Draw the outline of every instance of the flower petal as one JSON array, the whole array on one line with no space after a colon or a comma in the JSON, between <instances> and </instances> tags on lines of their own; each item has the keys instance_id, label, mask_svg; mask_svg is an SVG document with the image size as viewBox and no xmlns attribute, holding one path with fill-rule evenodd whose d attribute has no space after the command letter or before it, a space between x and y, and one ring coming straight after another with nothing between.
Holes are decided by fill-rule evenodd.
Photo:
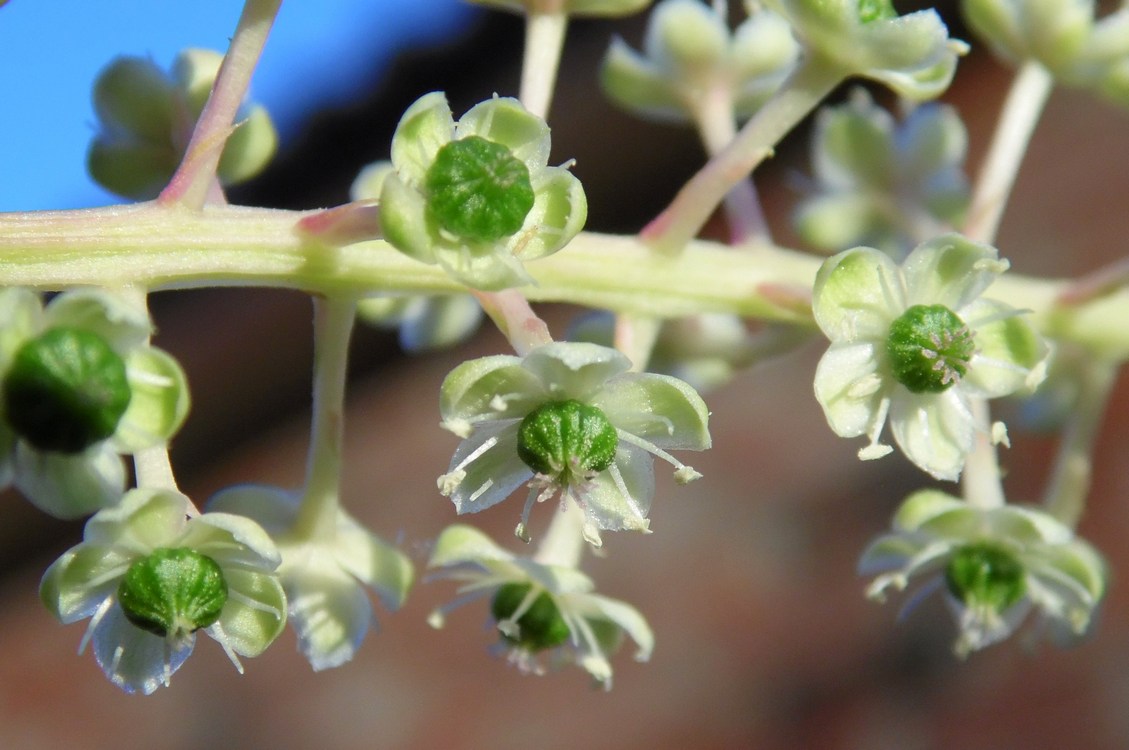
<instances>
[{"instance_id":1,"label":"flower petal","mask_svg":"<svg viewBox=\"0 0 1129 750\"><path fill-rule=\"evenodd\" d=\"M509 248L491 243L471 245L458 240L448 242L443 235L436 234L433 247L435 262L459 282L476 289L492 291L533 283L533 279L525 270L520 259Z\"/></svg>"},{"instance_id":2,"label":"flower petal","mask_svg":"<svg viewBox=\"0 0 1129 750\"><path fill-rule=\"evenodd\" d=\"M889 420L890 426L896 441L904 454L917 466L938 479L954 481L959 477L967 454L972 447L975 434L974 423L967 402L955 387L940 394L914 394L904 389L895 390L892 397Z\"/></svg>"},{"instance_id":3,"label":"flower petal","mask_svg":"<svg viewBox=\"0 0 1129 750\"><path fill-rule=\"evenodd\" d=\"M212 558L223 567L238 566L250 569L274 570L282 559L270 535L256 521L241 515L216 512L209 512L189 520L184 533L177 541L178 545L188 547Z\"/></svg>"},{"instance_id":4,"label":"flower petal","mask_svg":"<svg viewBox=\"0 0 1129 750\"><path fill-rule=\"evenodd\" d=\"M818 363L814 383L814 391L831 429L840 437L855 437L869 433L877 426L873 423L880 412L882 400L887 397L887 389L879 373L879 362L875 352L875 345L869 342L850 344L833 343Z\"/></svg>"},{"instance_id":5,"label":"flower petal","mask_svg":"<svg viewBox=\"0 0 1129 750\"><path fill-rule=\"evenodd\" d=\"M168 640L140 629L129 623L120 607L116 603L107 610L104 617L95 628L92 640L94 657L108 679L128 693L140 692L148 696L163 685L167 685L172 674L176 672L192 652L195 642L195 635L190 635L175 646Z\"/></svg>"},{"instance_id":6,"label":"flower petal","mask_svg":"<svg viewBox=\"0 0 1129 750\"><path fill-rule=\"evenodd\" d=\"M599 618L613 622L625 631L637 645L637 651L635 657L638 661L648 661L654 649L654 635L644 616L634 607L624 602L597 594L587 594L587 595L571 597L567 600L574 611L590 619Z\"/></svg>"},{"instance_id":7,"label":"flower petal","mask_svg":"<svg viewBox=\"0 0 1129 750\"><path fill-rule=\"evenodd\" d=\"M506 97L496 97L476 105L466 112L457 124L455 138L461 139L472 135L476 135L507 147L516 157L525 163L532 176L546 166L550 149L550 130L544 120L528 111L517 99Z\"/></svg>"},{"instance_id":8,"label":"flower petal","mask_svg":"<svg viewBox=\"0 0 1129 750\"><path fill-rule=\"evenodd\" d=\"M459 514L478 512L494 505L509 497L517 488L532 478L533 472L517 455L517 434L520 422L516 420L503 420L483 425L459 445L453 457L447 474L440 478L440 490L452 500Z\"/></svg>"},{"instance_id":9,"label":"flower petal","mask_svg":"<svg viewBox=\"0 0 1129 750\"><path fill-rule=\"evenodd\" d=\"M613 466L599 474L591 480L575 490L588 520L601 530L629 530L646 531L649 525L647 518L654 492L653 462L649 453L638 447L621 443L616 455Z\"/></svg>"},{"instance_id":10,"label":"flower petal","mask_svg":"<svg viewBox=\"0 0 1129 750\"><path fill-rule=\"evenodd\" d=\"M401 607L413 582L414 572L410 561L406 555L394 546L376 536L342 513L337 528L333 550L337 561L342 568L375 591L386 608L394 611Z\"/></svg>"},{"instance_id":11,"label":"flower petal","mask_svg":"<svg viewBox=\"0 0 1129 750\"><path fill-rule=\"evenodd\" d=\"M125 487L125 471L121 458L105 443L96 444L84 452L76 455L37 451L21 441L17 446L15 465L15 485L37 508L57 518L74 519L88 515L118 502Z\"/></svg>"},{"instance_id":12,"label":"flower petal","mask_svg":"<svg viewBox=\"0 0 1129 750\"><path fill-rule=\"evenodd\" d=\"M912 251L903 264L908 299L911 304L940 304L959 314L989 286L1007 267L1006 261L999 261L995 247L969 240L958 234L947 234L924 242Z\"/></svg>"},{"instance_id":13,"label":"flower petal","mask_svg":"<svg viewBox=\"0 0 1129 750\"><path fill-rule=\"evenodd\" d=\"M236 514L253 520L269 533L276 536L289 530L295 521L299 504L299 496L295 493L271 486L247 484L226 488L216 493L207 503L207 511L211 512Z\"/></svg>"},{"instance_id":14,"label":"flower petal","mask_svg":"<svg viewBox=\"0 0 1129 750\"><path fill-rule=\"evenodd\" d=\"M120 421L112 439L112 445L118 453L134 453L142 449L167 442L181 426L189 410L190 398L185 374L175 359L163 351L152 346L132 350L127 357L127 373L131 397L127 408Z\"/></svg>"},{"instance_id":15,"label":"flower petal","mask_svg":"<svg viewBox=\"0 0 1129 750\"><path fill-rule=\"evenodd\" d=\"M122 296L101 290L75 290L55 297L46 307L46 323L48 327L73 327L93 332L103 338L120 355L145 344L152 331L152 325L144 308L126 301Z\"/></svg>"},{"instance_id":16,"label":"flower petal","mask_svg":"<svg viewBox=\"0 0 1129 750\"><path fill-rule=\"evenodd\" d=\"M539 379L522 366L522 361L519 357L507 355L495 355L467 361L459 365L447 375L442 384L440 394L440 412L444 427L466 438L476 422L505 419L520 419L545 399L547 395Z\"/></svg>"},{"instance_id":17,"label":"flower petal","mask_svg":"<svg viewBox=\"0 0 1129 750\"><path fill-rule=\"evenodd\" d=\"M426 215L426 204L422 194L394 174L388 176L383 183L379 207L381 228L385 239L399 251L421 262L431 264L436 262L432 229Z\"/></svg>"},{"instance_id":18,"label":"flower petal","mask_svg":"<svg viewBox=\"0 0 1129 750\"><path fill-rule=\"evenodd\" d=\"M590 403L603 411L614 426L665 449L706 450L712 445L708 427L708 407L695 390L688 384L673 377L655 374L625 373L606 382Z\"/></svg>"},{"instance_id":19,"label":"flower petal","mask_svg":"<svg viewBox=\"0 0 1129 750\"><path fill-rule=\"evenodd\" d=\"M118 503L97 513L87 522L84 532L84 543L105 546L114 546L137 555L147 555L158 547L167 546L180 535L186 524L186 516L190 503L185 496L175 491L154 489L134 489L125 493Z\"/></svg>"},{"instance_id":20,"label":"flower petal","mask_svg":"<svg viewBox=\"0 0 1129 750\"><path fill-rule=\"evenodd\" d=\"M513 560L513 554L496 544L488 535L474 527L463 524L454 524L446 528L437 539L428 562L428 568L443 567L478 562L482 560Z\"/></svg>"},{"instance_id":21,"label":"flower petal","mask_svg":"<svg viewBox=\"0 0 1129 750\"><path fill-rule=\"evenodd\" d=\"M53 615L63 623L68 624L89 617L109 598L115 595L121 577L125 572L133 558L118 548L87 544L79 544L67 551L50 566L44 574L40 586L40 598Z\"/></svg>"},{"instance_id":22,"label":"flower petal","mask_svg":"<svg viewBox=\"0 0 1129 750\"><path fill-rule=\"evenodd\" d=\"M623 354L612 348L581 342L554 342L539 347L530 352L523 360L523 366L539 378L552 398L566 399L570 398L588 402L609 379L630 369L631 363Z\"/></svg>"},{"instance_id":23,"label":"flower petal","mask_svg":"<svg viewBox=\"0 0 1129 750\"><path fill-rule=\"evenodd\" d=\"M524 261L540 258L556 252L574 238L584 226L587 218L587 199L581 183L569 170L559 167L548 167L534 183L535 202L525 220L524 228L512 237L508 244L509 251L516 257Z\"/></svg>"},{"instance_id":24,"label":"flower petal","mask_svg":"<svg viewBox=\"0 0 1129 750\"><path fill-rule=\"evenodd\" d=\"M899 269L887 255L873 248L859 247L835 255L823 263L819 270L814 284L812 308L817 323L826 336L834 342L852 342L864 339L885 339L891 322L904 311L906 306Z\"/></svg>"},{"instance_id":25,"label":"flower petal","mask_svg":"<svg viewBox=\"0 0 1129 750\"><path fill-rule=\"evenodd\" d=\"M261 654L282 632L286 624L287 598L277 577L269 573L246 569L224 568L224 574L230 594L217 622L222 627L222 638L230 648L240 655L251 657Z\"/></svg>"},{"instance_id":26,"label":"flower petal","mask_svg":"<svg viewBox=\"0 0 1129 750\"><path fill-rule=\"evenodd\" d=\"M1049 353L1047 344L1027 320L1010 306L990 300L978 299L960 311L967 325L974 330L976 351L961 387L978 396L992 398L1011 394L1026 389L1033 389L1042 380L1044 371L1043 364Z\"/></svg>"},{"instance_id":27,"label":"flower petal","mask_svg":"<svg viewBox=\"0 0 1129 750\"><path fill-rule=\"evenodd\" d=\"M474 297L466 294L427 296L419 299L420 304L411 307L401 322L399 339L402 347L409 352L415 353L452 346L470 337L482 321L482 309Z\"/></svg>"},{"instance_id":28,"label":"flower petal","mask_svg":"<svg viewBox=\"0 0 1129 750\"><path fill-rule=\"evenodd\" d=\"M412 186L422 185L439 149L454 138L455 123L445 95L441 92L433 92L423 96L411 105L402 116L393 135L390 151L390 158L400 176Z\"/></svg>"}]
</instances>

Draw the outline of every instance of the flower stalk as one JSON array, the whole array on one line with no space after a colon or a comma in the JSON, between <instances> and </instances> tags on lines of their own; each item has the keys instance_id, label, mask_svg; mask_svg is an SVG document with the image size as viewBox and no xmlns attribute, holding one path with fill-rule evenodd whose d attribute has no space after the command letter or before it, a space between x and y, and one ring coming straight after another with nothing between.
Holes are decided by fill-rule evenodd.
<instances>
[{"instance_id":1,"label":"flower stalk","mask_svg":"<svg viewBox=\"0 0 1129 750\"><path fill-rule=\"evenodd\" d=\"M349 341L355 317L355 301L351 298L314 298L314 319L315 341L313 390L313 412L306 481L292 534L295 539L313 539L332 533L337 523L343 446L344 407Z\"/></svg>"},{"instance_id":2,"label":"flower stalk","mask_svg":"<svg viewBox=\"0 0 1129 750\"><path fill-rule=\"evenodd\" d=\"M227 138L231 132L236 114L245 97L254 71L282 0L247 0L227 54L222 64L210 97L196 126L180 167L158 200L167 204L177 203L190 208L200 209L206 202L223 202L222 192L215 181L216 172Z\"/></svg>"}]
</instances>

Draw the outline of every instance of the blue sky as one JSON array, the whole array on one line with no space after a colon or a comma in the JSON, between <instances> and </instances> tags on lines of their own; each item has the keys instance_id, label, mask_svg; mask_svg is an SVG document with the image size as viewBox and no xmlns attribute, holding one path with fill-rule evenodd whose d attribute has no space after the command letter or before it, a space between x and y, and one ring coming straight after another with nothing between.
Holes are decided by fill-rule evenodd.
<instances>
[{"instance_id":1,"label":"blue sky","mask_svg":"<svg viewBox=\"0 0 1129 750\"><path fill-rule=\"evenodd\" d=\"M85 174L84 160L94 121L89 91L99 69L117 54L147 55L166 68L182 47L209 47L224 51L243 4L235 0L57 0L11 0L0 12L0 211L97 206L119 200L94 185ZM404 47L438 42L457 33L477 10L460 0L293 0L284 3L252 85L254 98L268 107L281 131L284 142L299 129L303 115L323 105L347 100L352 92L371 81L359 79Z\"/></svg>"}]
</instances>

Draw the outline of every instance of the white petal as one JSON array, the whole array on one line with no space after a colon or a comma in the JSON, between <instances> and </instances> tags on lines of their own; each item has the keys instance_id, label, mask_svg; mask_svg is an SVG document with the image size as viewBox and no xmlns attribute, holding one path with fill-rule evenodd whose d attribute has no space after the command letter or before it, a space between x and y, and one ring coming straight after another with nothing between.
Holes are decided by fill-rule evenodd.
<instances>
[{"instance_id":1,"label":"white petal","mask_svg":"<svg viewBox=\"0 0 1129 750\"><path fill-rule=\"evenodd\" d=\"M318 551L286 567L284 575L291 622L299 637L299 647L316 671L338 666L350 660L365 637L372 621L372 606L363 589L353 577L343 572L330 555Z\"/></svg>"},{"instance_id":2,"label":"white petal","mask_svg":"<svg viewBox=\"0 0 1129 750\"><path fill-rule=\"evenodd\" d=\"M509 497L517 488L533 477L533 471L522 462L517 453L517 434L520 424L519 420L503 420L481 426L468 438L462 442L454 454L448 472L441 480L441 488L450 498L460 514L478 512L494 505Z\"/></svg>"},{"instance_id":3,"label":"white petal","mask_svg":"<svg viewBox=\"0 0 1129 750\"><path fill-rule=\"evenodd\" d=\"M100 443L76 455L37 451L22 441L17 445L15 467L15 486L39 509L57 518L73 519L88 515L118 502L125 487L125 471L122 460L106 443Z\"/></svg>"},{"instance_id":4,"label":"white petal","mask_svg":"<svg viewBox=\"0 0 1129 750\"><path fill-rule=\"evenodd\" d=\"M904 311L906 305L900 270L886 254L872 248L858 247L838 254L825 261L819 269L813 288L812 308L817 323L826 336L834 342L885 339L891 322Z\"/></svg>"},{"instance_id":5,"label":"white petal","mask_svg":"<svg viewBox=\"0 0 1129 750\"><path fill-rule=\"evenodd\" d=\"M849 344L833 343L818 363L814 384L815 396L822 407L830 427L840 437L853 437L871 433L888 390L879 371L880 364L875 344L868 342Z\"/></svg>"},{"instance_id":6,"label":"white petal","mask_svg":"<svg viewBox=\"0 0 1129 750\"><path fill-rule=\"evenodd\" d=\"M333 546L333 554L342 568L370 587L376 592L384 606L390 610L396 610L402 605L412 584L414 574L411 562L401 551L342 514L337 529Z\"/></svg>"},{"instance_id":7,"label":"white petal","mask_svg":"<svg viewBox=\"0 0 1129 750\"><path fill-rule=\"evenodd\" d=\"M147 695L166 684L171 676L184 662L191 653L195 642L195 635L190 636L175 647L166 639L142 630L129 623L120 607L112 605L94 631L92 642L95 659L109 679L128 693L140 692Z\"/></svg>"},{"instance_id":8,"label":"white petal","mask_svg":"<svg viewBox=\"0 0 1129 750\"><path fill-rule=\"evenodd\" d=\"M955 312L965 307L978 297L1008 266L998 259L996 249L988 245L973 242L957 234L947 234L922 243L907 257L902 266L906 282L908 304L944 305Z\"/></svg>"},{"instance_id":9,"label":"white petal","mask_svg":"<svg viewBox=\"0 0 1129 750\"><path fill-rule=\"evenodd\" d=\"M956 387L939 394L914 394L900 387L894 391L891 404L889 422L896 441L905 455L920 468L938 479L954 481L959 478L966 456L972 448L975 435L974 424L969 405Z\"/></svg>"},{"instance_id":10,"label":"white petal","mask_svg":"<svg viewBox=\"0 0 1129 750\"><path fill-rule=\"evenodd\" d=\"M631 363L623 354L612 348L583 342L554 342L534 349L524 359L523 366L535 374L554 397L563 399L568 398L589 401L608 379L630 370Z\"/></svg>"},{"instance_id":11,"label":"white petal","mask_svg":"<svg viewBox=\"0 0 1129 750\"><path fill-rule=\"evenodd\" d=\"M649 523L647 518L654 492L653 462L649 453L636 446L620 443L613 465L576 490L587 518L601 530L647 530Z\"/></svg>"}]
</instances>

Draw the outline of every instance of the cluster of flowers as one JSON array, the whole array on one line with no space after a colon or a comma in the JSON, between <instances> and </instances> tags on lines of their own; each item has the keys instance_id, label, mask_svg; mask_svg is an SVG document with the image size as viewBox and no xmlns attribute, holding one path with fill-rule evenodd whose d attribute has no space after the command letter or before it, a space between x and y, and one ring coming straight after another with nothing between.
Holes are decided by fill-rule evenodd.
<instances>
[{"instance_id":1,"label":"cluster of flowers","mask_svg":"<svg viewBox=\"0 0 1129 750\"><path fill-rule=\"evenodd\" d=\"M45 306L28 290L0 291L0 481L17 486L38 507L64 518L92 514L81 542L52 565L42 579L42 599L63 623L91 619L85 639L108 678L128 691L151 692L167 682L191 652L199 629L216 639L234 661L261 653L290 621L314 669L334 667L351 659L373 620L370 587L390 610L401 606L414 577L408 558L343 512L311 521L307 493L241 486L218 493L202 515L187 497L168 487L127 488L120 456L163 449L186 415L189 400L183 374L172 358L149 345L150 323L143 306L109 292L66 292ZM869 439L859 458L876 459L894 450L880 440L887 423L905 457L936 479L956 481L977 444L1006 441L1006 430L981 417L985 400L1033 391L1044 377L1049 347L1021 311L982 295L1007 268L994 248L954 234L967 201L963 129L950 109L922 107L900 126L863 95L822 116L815 149L817 187L796 216L802 234L834 255L821 266L812 293L813 320L832 343L815 372L815 394L834 433ZM528 487L516 534L527 542L533 505L555 497L561 506L538 552L516 556L471 527L453 525L437 539L429 563L435 577L461 581L461 598L432 616L437 627L452 607L486 596L503 648L524 671L573 662L610 687L609 655L629 636L645 660L655 644L644 617L628 604L600 595L579 566L582 543L599 548L604 531L648 531L655 456L668 462L683 485L700 475L667 452L709 448L708 409L692 385L674 376L634 371L623 353L593 342L548 342L517 356L490 356L461 364L442 383L442 425L463 439L437 486L461 515L490 507ZM480 298L534 281L525 264L559 251L583 228L587 209L583 188L566 166L549 166L549 127L514 99L495 97L455 120L443 94L433 92L407 109L391 142L390 161L370 167L354 183L353 200L376 203L383 239L413 260L438 266ZM887 0L747 2L748 19L731 32L720 9L692 0L663 0L656 8L642 55L615 41L604 64L603 83L611 98L640 115L708 127L707 108L720 96L732 118L747 119L793 80L869 77L911 100L931 99L946 88L963 49L932 10L899 17ZM874 597L920 582L921 594L944 587L961 629L956 651L963 654L1000 640L1036 609L1056 636L1084 634L1105 591L1106 571L1099 555L1049 512L929 490L910 496L895 515L893 530L870 546L859 565ZM101 78L97 101L103 127L90 151L92 172L121 194L149 198L168 180L219 60L198 51L182 57L170 77L143 60L120 60ZM972 21L1005 56L1038 60L1066 81L1122 96L1127 54L1111 37L1124 12L1097 24L1083 17L1049 43L1025 22L1052 14L1048 7L968 1ZM420 350L455 342L474 329L482 313L469 294L422 298L377 297L361 302L360 315L379 324L399 326L406 348ZM720 315L667 327L668 369L698 373L711 386L739 367L747 340L741 321ZM237 179L259 168L275 145L268 118L255 108L227 145L220 176ZM638 10L647 0L481 0L528 13L618 14ZM681 349L689 330L709 331L707 346Z\"/></svg>"}]
</instances>

